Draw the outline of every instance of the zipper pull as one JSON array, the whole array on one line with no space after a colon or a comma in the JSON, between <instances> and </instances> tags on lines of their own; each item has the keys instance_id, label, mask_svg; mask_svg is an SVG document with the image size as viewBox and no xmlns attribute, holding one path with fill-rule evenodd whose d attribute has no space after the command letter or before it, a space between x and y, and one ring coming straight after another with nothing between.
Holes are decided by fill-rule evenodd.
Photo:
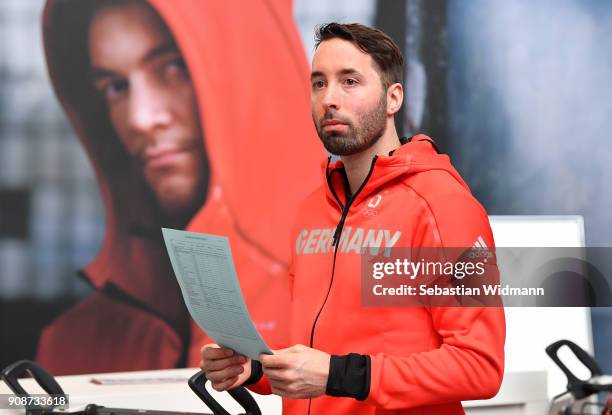
<instances>
[{"instance_id":1,"label":"zipper pull","mask_svg":"<svg viewBox=\"0 0 612 415\"><path fill-rule=\"evenodd\" d=\"M334 248L338 242L338 240L342 223L341 221L334 232L332 245Z\"/></svg>"},{"instance_id":2,"label":"zipper pull","mask_svg":"<svg viewBox=\"0 0 612 415\"><path fill-rule=\"evenodd\" d=\"M341 219L336 228L333 237L333 241L332 246L336 246L338 244L346 218L348 212L348 208L343 213L341 217Z\"/></svg>"}]
</instances>

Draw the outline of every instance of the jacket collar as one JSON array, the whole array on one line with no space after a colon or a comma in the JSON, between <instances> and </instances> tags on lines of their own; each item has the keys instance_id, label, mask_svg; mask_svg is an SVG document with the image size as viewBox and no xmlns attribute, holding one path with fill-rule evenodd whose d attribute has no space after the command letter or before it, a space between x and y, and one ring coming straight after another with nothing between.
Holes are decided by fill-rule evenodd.
<instances>
[{"instance_id":1,"label":"jacket collar","mask_svg":"<svg viewBox=\"0 0 612 415\"><path fill-rule=\"evenodd\" d=\"M402 138L402 144L388 155L379 155L374 158L370 173L350 204L351 207L356 207L365 199L371 196L384 185L398 178L431 170L443 170L448 172L467 189L466 184L451 164L448 155L440 154L431 138L423 134L419 134L408 139ZM325 178L327 199L342 210L350 202L347 198L348 181L342 160L331 162L331 157L322 162L322 167Z\"/></svg>"}]
</instances>

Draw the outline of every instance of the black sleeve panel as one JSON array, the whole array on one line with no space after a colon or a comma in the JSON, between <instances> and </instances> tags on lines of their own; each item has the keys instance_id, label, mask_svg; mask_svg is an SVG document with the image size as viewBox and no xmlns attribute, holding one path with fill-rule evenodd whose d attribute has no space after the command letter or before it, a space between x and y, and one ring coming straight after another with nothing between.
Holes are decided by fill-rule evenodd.
<instances>
[{"instance_id":1,"label":"black sleeve panel","mask_svg":"<svg viewBox=\"0 0 612 415\"><path fill-rule=\"evenodd\" d=\"M244 382L242 386L246 386L257 383L263 376L263 371L261 363L257 360L252 360L251 363L251 374L249 378Z\"/></svg>"},{"instance_id":2,"label":"black sleeve panel","mask_svg":"<svg viewBox=\"0 0 612 415\"><path fill-rule=\"evenodd\" d=\"M352 353L340 356L336 355L331 355L329 374L326 389L326 394L331 396L340 397L351 397L360 400L366 399L369 394L371 377L371 365L370 356Z\"/></svg>"}]
</instances>

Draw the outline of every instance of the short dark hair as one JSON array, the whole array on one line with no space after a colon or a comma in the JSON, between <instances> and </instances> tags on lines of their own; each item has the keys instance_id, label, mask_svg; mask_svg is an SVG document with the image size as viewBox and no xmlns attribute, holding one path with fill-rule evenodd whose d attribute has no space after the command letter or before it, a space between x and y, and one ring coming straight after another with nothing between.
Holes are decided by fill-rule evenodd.
<instances>
[{"instance_id":1,"label":"short dark hair","mask_svg":"<svg viewBox=\"0 0 612 415\"><path fill-rule=\"evenodd\" d=\"M378 71L380 75L382 83L385 89L395 83L402 83L404 71L404 58L399 48L393 40L381 30L358 23L342 24L334 22L323 24L318 26L315 31L315 50L324 41L336 38L340 38L351 42L364 52L370 55L378 67Z\"/></svg>"}]
</instances>

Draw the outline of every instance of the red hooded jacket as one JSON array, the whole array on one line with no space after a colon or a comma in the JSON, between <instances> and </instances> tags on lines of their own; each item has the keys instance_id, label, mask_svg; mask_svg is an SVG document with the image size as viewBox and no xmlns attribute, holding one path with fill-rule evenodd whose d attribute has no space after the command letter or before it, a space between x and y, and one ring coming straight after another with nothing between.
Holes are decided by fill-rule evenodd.
<instances>
[{"instance_id":1,"label":"red hooded jacket","mask_svg":"<svg viewBox=\"0 0 612 415\"><path fill-rule=\"evenodd\" d=\"M260 332L271 345L286 344L288 332L288 275L291 225L299 200L318 183L316 164L323 154L310 118L307 64L292 15L289 0L267 0L254 2L202 0L152 0L148 2L167 25L186 62L198 99L205 151L210 165L207 199L186 229L229 236L247 305ZM200 329L190 320L169 263L162 267L149 259L166 256L161 237L158 208L139 173L134 168L109 123L104 103L96 99L88 74L87 31L93 2L81 0L48 0L43 15L43 37L48 66L53 86L95 169L106 211L106 230L101 250L82 273L96 291L50 324L41 335L36 359L54 374L66 374L170 368L199 363L201 346L208 341ZM300 158L287 157L299 152Z\"/></svg>"},{"instance_id":2,"label":"red hooded jacket","mask_svg":"<svg viewBox=\"0 0 612 415\"><path fill-rule=\"evenodd\" d=\"M428 137L419 135L393 152L392 156L378 156L373 163L369 177L347 204L344 173L341 160L324 168L327 184L316 190L302 203L293 235L291 344L303 344L339 357L355 352L366 357L364 394L361 398L324 396L310 400L283 400L283 414L464 414L460 401L493 397L499 389L503 373L505 330L504 311L500 307L364 307L361 302L361 253L363 248L420 247L472 247L477 240L483 240L490 249L494 243L486 212L471 194L467 186L450 163L448 156L437 153ZM265 377L250 388L261 393L271 392ZM333 242L334 233L340 225L340 232L336 252ZM338 370L332 357L330 376ZM345 375L336 373L337 382Z\"/></svg>"}]
</instances>

